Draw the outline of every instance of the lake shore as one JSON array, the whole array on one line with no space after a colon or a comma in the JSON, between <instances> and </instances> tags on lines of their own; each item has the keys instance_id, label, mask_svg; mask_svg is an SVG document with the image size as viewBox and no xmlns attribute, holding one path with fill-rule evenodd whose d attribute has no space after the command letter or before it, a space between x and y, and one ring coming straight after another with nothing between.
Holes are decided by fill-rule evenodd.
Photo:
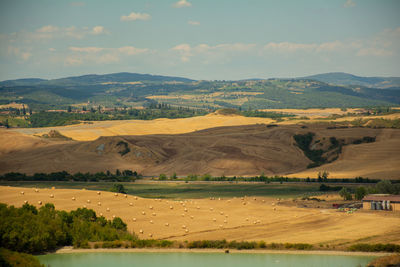
<instances>
[{"instance_id":1,"label":"lake shore","mask_svg":"<svg viewBox=\"0 0 400 267\"><path fill-rule=\"evenodd\" d=\"M115 252L122 253L120 252L133 253L225 253L226 249L198 249L176 248L115 248L83 249L75 249L69 246L58 249L55 253L56 254L83 253L111 253ZM260 249L252 250L243 250L229 249L229 253L250 254L302 254L325 255L352 256L383 256L392 255L395 253L381 252L358 252L346 251L324 250L270 250L266 249L264 250Z\"/></svg>"}]
</instances>

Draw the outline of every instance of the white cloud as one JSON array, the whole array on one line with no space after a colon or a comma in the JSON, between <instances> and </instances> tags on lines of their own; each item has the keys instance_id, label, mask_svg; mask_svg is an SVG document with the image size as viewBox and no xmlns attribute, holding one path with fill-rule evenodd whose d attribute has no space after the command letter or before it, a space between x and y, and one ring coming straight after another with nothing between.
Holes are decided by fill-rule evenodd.
<instances>
[{"instance_id":1,"label":"white cloud","mask_svg":"<svg viewBox=\"0 0 400 267\"><path fill-rule=\"evenodd\" d=\"M133 47L134 46L124 46L126 47L122 47L118 48L118 51L121 53L128 55L134 55L141 54L149 51L148 50L147 48L142 49Z\"/></svg>"},{"instance_id":2,"label":"white cloud","mask_svg":"<svg viewBox=\"0 0 400 267\"><path fill-rule=\"evenodd\" d=\"M356 55L359 56L375 56L379 57L392 56L394 52L380 48L371 47L369 48L363 48L358 51Z\"/></svg>"},{"instance_id":3,"label":"white cloud","mask_svg":"<svg viewBox=\"0 0 400 267\"><path fill-rule=\"evenodd\" d=\"M354 7L356 6L356 3L352 1L354 0L347 0L344 4L344 6L345 8Z\"/></svg>"},{"instance_id":4,"label":"white cloud","mask_svg":"<svg viewBox=\"0 0 400 267\"><path fill-rule=\"evenodd\" d=\"M200 24L200 22L196 21L190 21L192 20L188 21L188 24L195 26L201 25Z\"/></svg>"},{"instance_id":5,"label":"white cloud","mask_svg":"<svg viewBox=\"0 0 400 267\"><path fill-rule=\"evenodd\" d=\"M43 33L51 33L56 32L60 29L58 27L51 25L48 25L44 26L36 30L36 32Z\"/></svg>"},{"instance_id":6,"label":"white cloud","mask_svg":"<svg viewBox=\"0 0 400 267\"><path fill-rule=\"evenodd\" d=\"M74 47L72 46L68 48L72 53L65 58L64 63L65 65L70 66L79 65L87 63L107 64L112 63L119 62L122 58L126 58L126 56L132 56L144 54L149 52L149 49L145 48L137 48L133 46L127 46L116 48L90 47Z\"/></svg>"},{"instance_id":7,"label":"white cloud","mask_svg":"<svg viewBox=\"0 0 400 267\"><path fill-rule=\"evenodd\" d=\"M71 2L70 5L76 7L80 7L85 6L85 3L83 2Z\"/></svg>"},{"instance_id":8,"label":"white cloud","mask_svg":"<svg viewBox=\"0 0 400 267\"><path fill-rule=\"evenodd\" d=\"M59 27L52 25L47 25L37 29L33 32L20 32L13 34L15 35L10 35L10 38L18 39L17 41L29 42L36 41L42 41L60 38L65 38L82 39L90 35L100 35L110 33L104 27L99 25L92 28L86 27L81 27L79 28L74 26L66 27Z\"/></svg>"},{"instance_id":9,"label":"white cloud","mask_svg":"<svg viewBox=\"0 0 400 267\"><path fill-rule=\"evenodd\" d=\"M277 43L273 42L271 42L267 44L263 47L263 49L268 51L269 50L284 53L293 53L301 51L304 52L330 52L346 48L346 45L339 41L335 41L331 42L327 42L318 44L319 43L314 43L306 44L302 43L284 42Z\"/></svg>"},{"instance_id":10,"label":"white cloud","mask_svg":"<svg viewBox=\"0 0 400 267\"><path fill-rule=\"evenodd\" d=\"M83 62L81 58L76 57L72 56L69 56L65 58L64 64L68 66L72 66L81 65Z\"/></svg>"},{"instance_id":11,"label":"white cloud","mask_svg":"<svg viewBox=\"0 0 400 267\"><path fill-rule=\"evenodd\" d=\"M102 26L97 26L93 27L93 28L91 33L95 35L97 35L105 33L105 28Z\"/></svg>"},{"instance_id":12,"label":"white cloud","mask_svg":"<svg viewBox=\"0 0 400 267\"><path fill-rule=\"evenodd\" d=\"M69 50L76 52L93 53L97 53L103 51L103 48L97 47L69 47Z\"/></svg>"},{"instance_id":13,"label":"white cloud","mask_svg":"<svg viewBox=\"0 0 400 267\"><path fill-rule=\"evenodd\" d=\"M179 1L173 4L173 7L177 8L190 7L191 5L191 3L186 0L179 0Z\"/></svg>"},{"instance_id":14,"label":"white cloud","mask_svg":"<svg viewBox=\"0 0 400 267\"><path fill-rule=\"evenodd\" d=\"M8 54L12 56L14 56L23 61L27 61L32 55L30 52L26 51L24 51L20 48L12 46L9 46L8 49Z\"/></svg>"},{"instance_id":15,"label":"white cloud","mask_svg":"<svg viewBox=\"0 0 400 267\"><path fill-rule=\"evenodd\" d=\"M198 55L214 57L218 56L223 57L227 57L229 53L247 52L251 50L257 46L254 44L232 43L234 44L220 44L213 46L206 44L200 44L192 47L188 44L184 43L185 44L180 44L170 49L179 53L182 62L188 62L191 57Z\"/></svg>"},{"instance_id":16,"label":"white cloud","mask_svg":"<svg viewBox=\"0 0 400 267\"><path fill-rule=\"evenodd\" d=\"M133 12L126 16L124 15L120 17L121 21L127 21L144 20L148 20L152 17L149 14L145 13L137 13Z\"/></svg>"}]
</instances>

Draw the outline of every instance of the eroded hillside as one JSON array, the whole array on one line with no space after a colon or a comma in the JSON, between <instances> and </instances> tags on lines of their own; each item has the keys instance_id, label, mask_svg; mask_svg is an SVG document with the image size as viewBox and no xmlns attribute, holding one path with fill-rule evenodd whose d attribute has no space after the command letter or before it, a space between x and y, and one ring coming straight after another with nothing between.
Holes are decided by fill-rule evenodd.
<instances>
[{"instance_id":1,"label":"eroded hillside","mask_svg":"<svg viewBox=\"0 0 400 267\"><path fill-rule=\"evenodd\" d=\"M400 171L400 131L395 129L343 128L331 128L321 125L287 125L260 124L253 125L222 127L207 129L190 133L154 135L101 137L93 141L64 141L39 138L3 130L0 136L2 145L0 159L0 173L20 172L29 174L39 172L50 172L66 170L71 173L80 172L94 172L119 169L128 169L135 170L146 176L157 176L161 173L182 175L197 174L201 175L207 173L213 175L240 176L261 175L290 175L300 177L315 177L318 171L325 170L330 171L330 177L343 177L352 178L358 176L385 179L397 179ZM318 161L301 146L295 136L306 136L311 134L312 138L306 147L313 153L317 151L322 161L318 168L306 168ZM17 139L18 146L14 145Z\"/></svg>"}]
</instances>

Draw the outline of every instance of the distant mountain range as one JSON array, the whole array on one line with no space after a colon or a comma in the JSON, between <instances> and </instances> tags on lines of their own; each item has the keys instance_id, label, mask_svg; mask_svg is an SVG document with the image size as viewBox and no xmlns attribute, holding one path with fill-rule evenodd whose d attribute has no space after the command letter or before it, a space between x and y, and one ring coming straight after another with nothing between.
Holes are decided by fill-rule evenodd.
<instances>
[{"instance_id":1,"label":"distant mountain range","mask_svg":"<svg viewBox=\"0 0 400 267\"><path fill-rule=\"evenodd\" d=\"M175 106L212 109L225 108L259 109L276 108L301 108L385 106L398 106L400 102L400 77L360 77L344 73L329 73L291 79L257 79L233 81L198 81L186 78L132 73L119 73L99 75L95 74L47 80L34 78L26 79L9 80L0 82L0 105L12 103L23 103L34 109L66 109L69 105L80 107L84 106L95 107L99 105L107 107L133 107L145 106L151 103L165 103Z\"/></svg>"},{"instance_id":2,"label":"distant mountain range","mask_svg":"<svg viewBox=\"0 0 400 267\"><path fill-rule=\"evenodd\" d=\"M110 83L115 82L122 83L126 82L149 81L164 82L173 81L184 82L188 82L195 81L190 79L178 77L165 76L133 73L122 72L120 73L107 74L101 75L93 74L78 76L47 80L45 79L32 78L24 79L8 80L0 82L0 86L15 86L44 85L58 85L89 84Z\"/></svg>"},{"instance_id":3,"label":"distant mountain range","mask_svg":"<svg viewBox=\"0 0 400 267\"><path fill-rule=\"evenodd\" d=\"M335 72L333 73L327 73L314 75L300 78L303 79L310 79L331 84L340 85L357 85L374 88L381 88L400 87L400 77L364 77L356 76L351 74L340 72Z\"/></svg>"}]
</instances>

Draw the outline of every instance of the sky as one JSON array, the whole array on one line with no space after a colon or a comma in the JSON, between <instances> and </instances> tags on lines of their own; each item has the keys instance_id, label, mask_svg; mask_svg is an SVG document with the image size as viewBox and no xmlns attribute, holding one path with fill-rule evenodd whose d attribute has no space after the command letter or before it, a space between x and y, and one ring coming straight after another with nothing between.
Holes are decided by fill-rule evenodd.
<instances>
[{"instance_id":1,"label":"sky","mask_svg":"<svg viewBox=\"0 0 400 267\"><path fill-rule=\"evenodd\" d=\"M253 78L296 77L328 72L345 72L363 76L400 76L400 0L394 0L245 0L96 0L74 1L52 0L0 0L0 80L35 77L49 79L78 75L129 72L176 76L206 80L233 80Z\"/></svg>"}]
</instances>

